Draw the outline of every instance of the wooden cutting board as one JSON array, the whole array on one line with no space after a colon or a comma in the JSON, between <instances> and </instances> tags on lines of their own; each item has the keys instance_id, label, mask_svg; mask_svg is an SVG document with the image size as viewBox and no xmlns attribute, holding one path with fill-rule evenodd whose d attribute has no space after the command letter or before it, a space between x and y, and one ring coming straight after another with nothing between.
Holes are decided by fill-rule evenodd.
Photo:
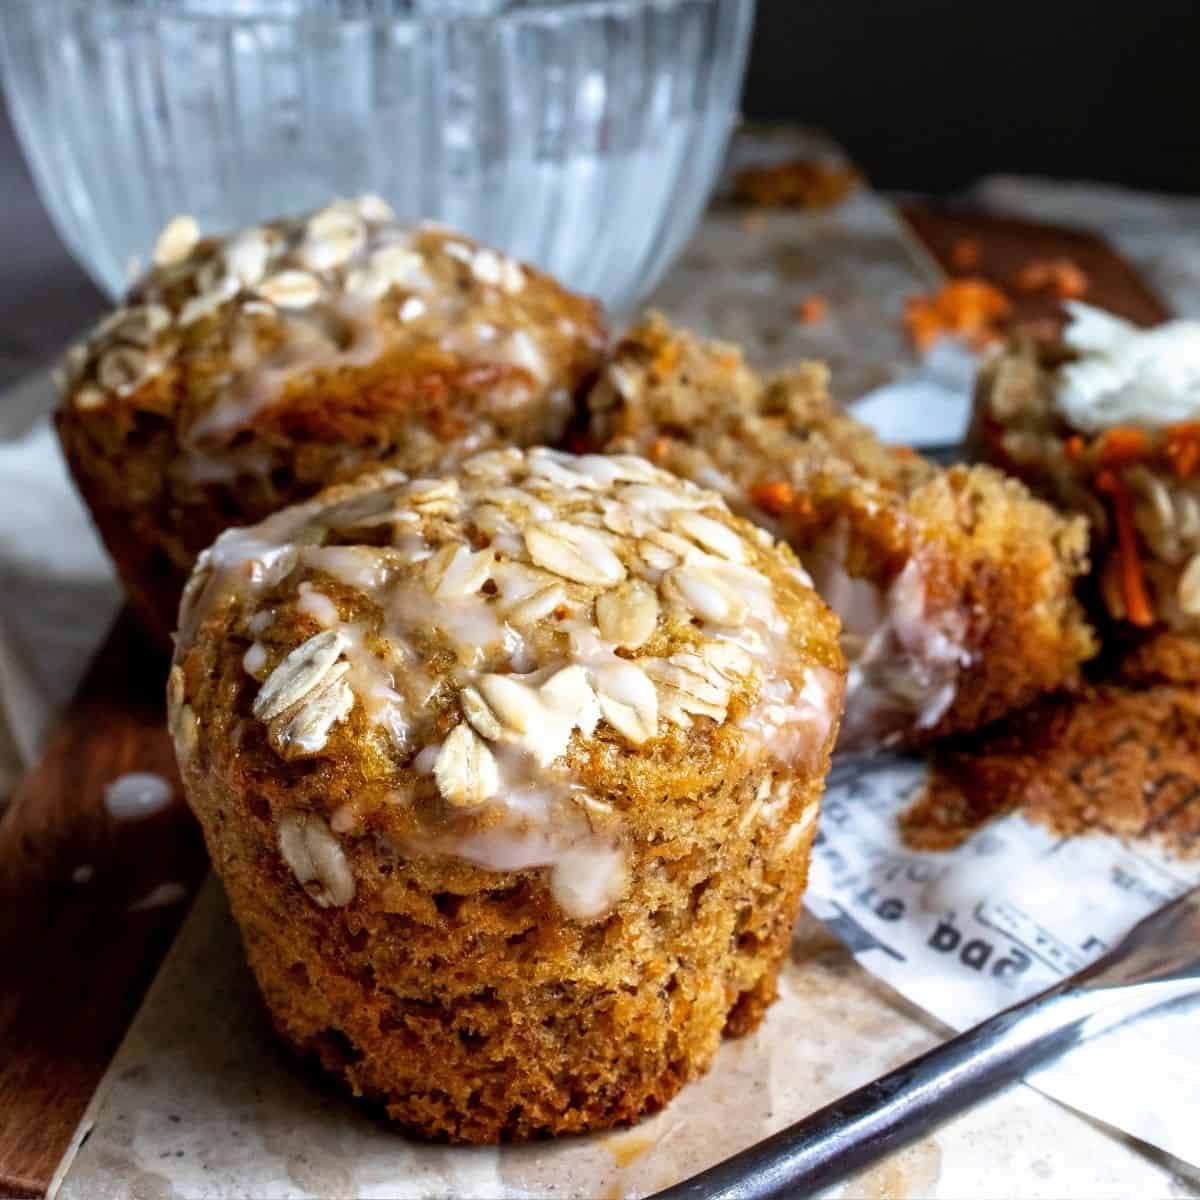
<instances>
[{"instance_id":1,"label":"wooden cutting board","mask_svg":"<svg viewBox=\"0 0 1200 1200\"><path fill-rule=\"evenodd\" d=\"M175 933L206 869L200 833L180 799L144 822L114 822L104 804L105 787L126 771L153 771L177 783L163 720L164 665L125 615L117 624L49 741L43 760L28 776L0 821L0 1088L0 1195L43 1196L148 985ZM978 254L969 271L1007 289L1029 259L1070 258L1089 279L1088 300L1146 325L1166 318L1166 307L1101 239L1080 232L952 210L909 206L902 213L926 250L946 274L963 274L961 245L973 242ZM1016 320L1057 318L1060 306L1048 293L1016 293Z\"/></svg>"}]
</instances>

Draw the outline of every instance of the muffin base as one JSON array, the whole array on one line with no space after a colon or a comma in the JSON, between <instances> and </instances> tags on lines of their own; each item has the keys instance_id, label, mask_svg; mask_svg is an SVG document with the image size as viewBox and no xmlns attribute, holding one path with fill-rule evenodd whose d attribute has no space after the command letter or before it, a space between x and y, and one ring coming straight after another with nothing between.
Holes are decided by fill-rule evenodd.
<instances>
[{"instance_id":1,"label":"muffin base","mask_svg":"<svg viewBox=\"0 0 1200 1200\"><path fill-rule=\"evenodd\" d=\"M226 803L207 788L192 794L234 911L260 989L281 1038L414 1133L450 1142L491 1143L627 1125L660 1108L710 1064L723 1036L752 1031L776 996L776 982L805 884L822 780L794 783L774 826L754 818L766 771L755 771L735 788L695 799L703 815L688 814L658 842L633 850L630 892L611 914L592 923L569 921L551 900L540 870L493 874L451 859L398 859L366 839L354 845L357 898L344 909L320 909L303 892L274 848L269 811L257 816L244 802Z\"/></svg>"}]
</instances>

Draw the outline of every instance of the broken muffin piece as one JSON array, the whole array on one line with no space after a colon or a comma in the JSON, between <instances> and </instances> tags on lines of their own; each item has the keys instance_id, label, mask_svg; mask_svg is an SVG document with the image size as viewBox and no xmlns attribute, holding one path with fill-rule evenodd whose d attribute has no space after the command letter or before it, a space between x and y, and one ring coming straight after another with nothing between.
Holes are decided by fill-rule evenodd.
<instances>
[{"instance_id":1,"label":"broken muffin piece","mask_svg":"<svg viewBox=\"0 0 1200 1200\"><path fill-rule=\"evenodd\" d=\"M1095 652L1095 639L1073 594L1075 579L1086 570L1086 521L1062 517L1017 482L988 467L938 467L906 448L884 446L868 428L831 404L825 366L811 362L766 380L749 368L735 347L699 339L652 316L626 335L589 397L589 439L595 447L647 454L656 464L721 493L732 508L790 542L812 574L819 592L843 620L843 645L852 668L840 748L858 750L915 743L979 727L1076 678L1079 664Z\"/></svg>"},{"instance_id":2,"label":"broken muffin piece","mask_svg":"<svg viewBox=\"0 0 1200 1200\"><path fill-rule=\"evenodd\" d=\"M1200 854L1200 671L1200 648L1193 639L1161 631L1114 663L1104 679L1072 693L1052 696L973 736L953 740L942 747L928 785L900 820L906 843L918 850L945 850L960 844L992 819L1017 810L1062 838L1091 833L1109 834L1128 842L1151 842L1174 857L1193 858Z\"/></svg>"},{"instance_id":3,"label":"broken muffin piece","mask_svg":"<svg viewBox=\"0 0 1200 1200\"><path fill-rule=\"evenodd\" d=\"M1089 516L1099 606L1118 635L1163 628L1188 637L1200 637L1200 321L1173 321L1146 331L1089 305L1070 303L1071 320L1060 342L1044 343L1019 339L984 365L979 377L972 435L972 450L1018 477L1063 508Z\"/></svg>"}]
</instances>

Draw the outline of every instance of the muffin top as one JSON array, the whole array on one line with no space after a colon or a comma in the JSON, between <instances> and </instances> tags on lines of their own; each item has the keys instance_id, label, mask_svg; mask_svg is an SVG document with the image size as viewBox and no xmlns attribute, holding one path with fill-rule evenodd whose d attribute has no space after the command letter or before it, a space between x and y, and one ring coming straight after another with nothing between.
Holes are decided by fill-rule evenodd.
<instances>
[{"instance_id":1,"label":"muffin top","mask_svg":"<svg viewBox=\"0 0 1200 1200\"><path fill-rule=\"evenodd\" d=\"M124 303L67 353L61 369L65 411L123 422L140 410L171 422L180 445L194 449L201 476L204 455L232 446L246 429L292 437L357 438L374 414L442 402L456 389L480 393L498 415L549 393L566 412L569 389L592 368L606 338L597 306L529 267L439 226L399 224L384 201L371 195L333 203L316 212L242 229L223 237L200 237L194 218L178 216L160 234L151 269L131 287ZM339 404L328 386L334 376L352 375L382 361L390 366L386 382ZM447 437L463 432L447 414Z\"/></svg>"},{"instance_id":2,"label":"muffin top","mask_svg":"<svg viewBox=\"0 0 1200 1200\"><path fill-rule=\"evenodd\" d=\"M769 757L784 776L820 770L839 708L844 674L835 623L788 548L729 512L720 498L632 456L577 456L541 448L480 454L445 478L408 480L398 472L380 472L278 513L256 527L228 531L201 558L185 594L170 693L172 726L184 774L217 775L267 801L278 821L286 812L317 812L339 833L382 836L403 855L442 854L499 871L549 865L552 895L574 917L601 913L621 890L627 837L636 830L646 837Z\"/></svg>"}]
</instances>

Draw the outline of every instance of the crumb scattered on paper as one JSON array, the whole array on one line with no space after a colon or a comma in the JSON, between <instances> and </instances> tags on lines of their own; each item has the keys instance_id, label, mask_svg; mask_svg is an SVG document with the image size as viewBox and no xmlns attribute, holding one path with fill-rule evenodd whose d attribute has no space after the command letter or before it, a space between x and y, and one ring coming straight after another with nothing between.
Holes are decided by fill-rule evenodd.
<instances>
[{"instance_id":1,"label":"crumb scattered on paper","mask_svg":"<svg viewBox=\"0 0 1200 1200\"><path fill-rule=\"evenodd\" d=\"M998 336L1001 323L1009 316L1012 307L1009 298L998 288L981 278L969 277L950 281L936 293L911 297L905 307L905 324L915 346L922 351L928 350L943 335L959 336L978 348L986 345Z\"/></svg>"},{"instance_id":2,"label":"crumb scattered on paper","mask_svg":"<svg viewBox=\"0 0 1200 1200\"><path fill-rule=\"evenodd\" d=\"M1130 660L1117 679L1089 687L1078 695L1050 699L940 754L926 787L899 819L905 843L915 849L942 850L956 846L993 818L1015 810L1061 837L1104 832L1129 842L1151 842L1178 859L1200 858L1200 691L1193 682L1156 676L1148 650Z\"/></svg>"},{"instance_id":3,"label":"crumb scattered on paper","mask_svg":"<svg viewBox=\"0 0 1200 1200\"><path fill-rule=\"evenodd\" d=\"M808 325L822 323L829 315L829 302L825 297L818 295L813 295L808 297L796 306L796 316L801 323Z\"/></svg>"},{"instance_id":4,"label":"crumb scattered on paper","mask_svg":"<svg viewBox=\"0 0 1200 1200\"><path fill-rule=\"evenodd\" d=\"M1200 856L1182 860L1155 842L1130 842L1098 832L1088 837L1061 838L1020 811L1003 816L958 848L931 854L904 845L896 818L924 789L928 772L922 761L875 756L836 763L826 792L805 903L849 948L859 963L934 1016L956 1028L968 1026L1094 961L1140 918L1200 882ZM1047 1094L1192 1163L1196 1161L1194 1063L1200 1050L1200 1030L1192 1007L1083 1045L1037 1073L1029 1082Z\"/></svg>"},{"instance_id":5,"label":"crumb scattered on paper","mask_svg":"<svg viewBox=\"0 0 1200 1200\"><path fill-rule=\"evenodd\" d=\"M1060 299L1078 299L1086 295L1089 288L1089 280L1085 271L1069 259L1060 257L1052 259L1034 259L1024 265L1018 272L1014 280L1017 290L1025 292L1050 291Z\"/></svg>"}]
</instances>

